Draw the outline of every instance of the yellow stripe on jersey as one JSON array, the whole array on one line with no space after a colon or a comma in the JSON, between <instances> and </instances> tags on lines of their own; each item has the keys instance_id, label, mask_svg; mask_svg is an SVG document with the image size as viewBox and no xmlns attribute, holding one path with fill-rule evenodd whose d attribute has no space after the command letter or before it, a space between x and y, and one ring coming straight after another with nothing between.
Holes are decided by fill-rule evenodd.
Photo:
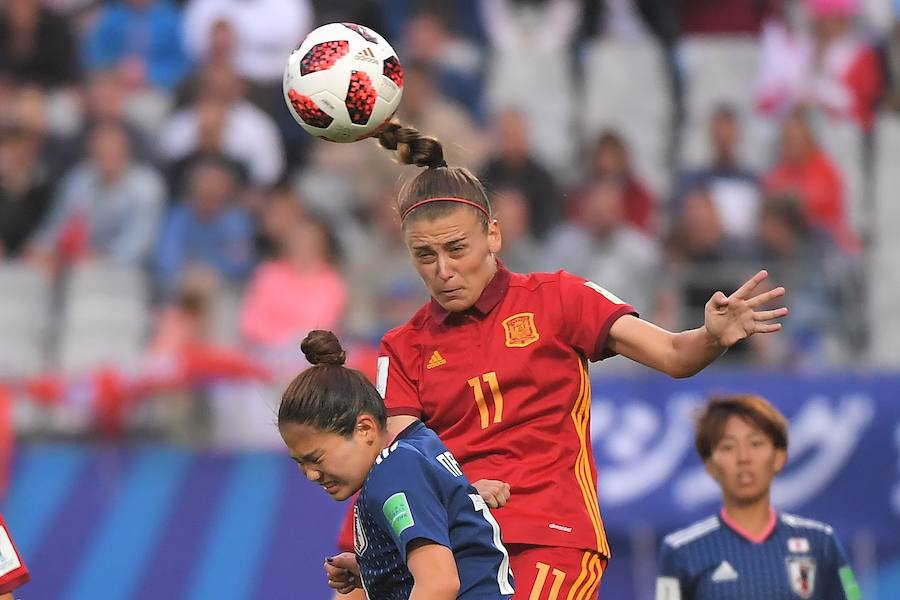
<instances>
[{"instance_id":1,"label":"yellow stripe on jersey","mask_svg":"<svg viewBox=\"0 0 900 600\"><path fill-rule=\"evenodd\" d=\"M575 465L575 473L588 513L593 525L596 537L597 551L605 556L609 557L609 549L600 515L596 487L590 465L588 441L589 437L590 389L585 362L579 358L580 390L571 414L580 443L579 451Z\"/></svg>"},{"instance_id":2,"label":"yellow stripe on jersey","mask_svg":"<svg viewBox=\"0 0 900 600\"><path fill-rule=\"evenodd\" d=\"M611 552L599 508L599 501L597 489L597 484L588 458L590 451L590 436L589 419L592 401L589 373L586 361L582 361L581 363L586 392L585 407L585 425L584 425L586 445L585 459L585 466L587 477L589 483L588 488L592 497L591 507L596 516L596 520L599 526L602 545L598 552L607 558L611 557Z\"/></svg>"},{"instance_id":3,"label":"yellow stripe on jersey","mask_svg":"<svg viewBox=\"0 0 900 600\"><path fill-rule=\"evenodd\" d=\"M594 555L590 565L594 576L592 584L588 587L584 596L585 600L595 600L604 571L601 559L598 555Z\"/></svg>"},{"instance_id":4,"label":"yellow stripe on jersey","mask_svg":"<svg viewBox=\"0 0 900 600\"><path fill-rule=\"evenodd\" d=\"M579 600L582 595L578 592L584 589L585 581L589 574L589 570L588 565L591 554L590 552L585 552L582 559L582 568L579 576L570 589L566 600Z\"/></svg>"}]
</instances>

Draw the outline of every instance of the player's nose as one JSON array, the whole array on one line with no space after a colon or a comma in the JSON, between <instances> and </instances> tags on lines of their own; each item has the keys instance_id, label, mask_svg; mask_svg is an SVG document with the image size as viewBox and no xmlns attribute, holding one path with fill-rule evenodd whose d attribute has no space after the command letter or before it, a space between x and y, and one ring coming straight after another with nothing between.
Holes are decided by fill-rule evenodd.
<instances>
[{"instance_id":1,"label":"player's nose","mask_svg":"<svg viewBox=\"0 0 900 600\"><path fill-rule=\"evenodd\" d=\"M321 472L316 469L312 468L308 468L300 465L300 470L307 479L313 482L316 482L320 480L322 476Z\"/></svg>"}]
</instances>

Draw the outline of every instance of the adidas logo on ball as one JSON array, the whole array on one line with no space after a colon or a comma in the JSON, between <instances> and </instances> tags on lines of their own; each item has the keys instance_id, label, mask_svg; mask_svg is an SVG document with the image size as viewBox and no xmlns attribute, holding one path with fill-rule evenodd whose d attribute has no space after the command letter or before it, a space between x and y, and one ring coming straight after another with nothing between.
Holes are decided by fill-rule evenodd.
<instances>
[{"instance_id":1,"label":"adidas logo on ball","mask_svg":"<svg viewBox=\"0 0 900 600\"><path fill-rule=\"evenodd\" d=\"M371 48L366 48L355 55L356 60L361 60L369 62L376 64L379 62L375 57L375 55Z\"/></svg>"}]
</instances>

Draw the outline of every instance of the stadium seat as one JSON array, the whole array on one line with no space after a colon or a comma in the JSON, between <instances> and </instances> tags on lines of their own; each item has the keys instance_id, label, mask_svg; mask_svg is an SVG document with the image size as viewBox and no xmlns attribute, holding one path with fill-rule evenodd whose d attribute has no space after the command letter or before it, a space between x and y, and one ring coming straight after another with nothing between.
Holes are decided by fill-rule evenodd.
<instances>
[{"instance_id":1,"label":"stadium seat","mask_svg":"<svg viewBox=\"0 0 900 600\"><path fill-rule=\"evenodd\" d=\"M59 366L65 373L77 373L105 364L114 364L124 366L135 364L141 356L149 323L148 290L145 275L139 270L103 264L93 264L75 268L69 275L64 286L64 305L58 351Z\"/></svg>"},{"instance_id":2,"label":"stadium seat","mask_svg":"<svg viewBox=\"0 0 900 600\"><path fill-rule=\"evenodd\" d=\"M41 372L47 365L47 336L51 319L52 283L47 275L22 263L0 263L0 356L0 378L26 377Z\"/></svg>"}]
</instances>

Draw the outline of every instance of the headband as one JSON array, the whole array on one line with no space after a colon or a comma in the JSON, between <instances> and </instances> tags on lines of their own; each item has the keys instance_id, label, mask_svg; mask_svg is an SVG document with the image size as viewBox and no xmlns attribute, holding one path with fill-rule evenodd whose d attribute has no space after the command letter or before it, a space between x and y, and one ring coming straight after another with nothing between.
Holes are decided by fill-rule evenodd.
<instances>
[{"instance_id":1,"label":"headband","mask_svg":"<svg viewBox=\"0 0 900 600\"><path fill-rule=\"evenodd\" d=\"M401 216L401 222L405 221L411 212L420 207L427 204L444 201L457 203L467 205L475 208L481 212L490 220L490 215L486 208L475 202L464 198L448 197L437 197L435 198L428 198L414 203L405 210Z\"/></svg>"}]
</instances>

